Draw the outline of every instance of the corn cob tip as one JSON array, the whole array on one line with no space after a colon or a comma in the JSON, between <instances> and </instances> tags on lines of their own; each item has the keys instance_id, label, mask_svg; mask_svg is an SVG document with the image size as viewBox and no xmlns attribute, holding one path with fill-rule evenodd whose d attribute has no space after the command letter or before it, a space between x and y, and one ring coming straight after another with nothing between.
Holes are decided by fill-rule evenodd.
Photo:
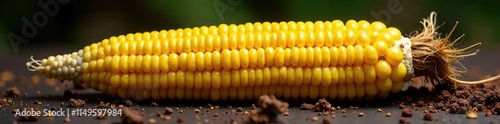
<instances>
[{"instance_id":1,"label":"corn cob tip","mask_svg":"<svg viewBox=\"0 0 500 124\"><path fill-rule=\"evenodd\" d=\"M82 67L81 66L83 62L83 52L81 49L79 52L75 52L68 54L53 56L51 56L45 59L39 60L34 59L32 55L30 58L30 61L26 63L27 69L30 71L36 71L40 73L45 75L50 78L56 78L61 81L68 80L77 82L81 82Z\"/></svg>"},{"instance_id":2,"label":"corn cob tip","mask_svg":"<svg viewBox=\"0 0 500 124\"><path fill-rule=\"evenodd\" d=\"M429 82L434 85L451 82L455 83L464 84L480 84L500 79L500 75L495 76L490 78L476 81L464 81L456 78L460 75L466 73L466 67L462 66L463 71L456 68L451 64L457 64L461 65L460 60L466 57L472 56L476 54L480 50L472 51L471 53L470 49L482 43L476 43L467 47L463 48L457 49L453 47L456 42L461 39L464 35L461 36L454 40L455 41L450 42L450 37L457 25L458 21L455 24L453 28L448 35L444 38L440 38L438 32L435 31L439 28L436 24L437 13L432 11L428 18L424 18L421 22L424 28L421 32L415 32L411 38L412 45L411 45L413 60L413 67L415 70L415 77L424 76L425 82Z\"/></svg>"},{"instance_id":3,"label":"corn cob tip","mask_svg":"<svg viewBox=\"0 0 500 124\"><path fill-rule=\"evenodd\" d=\"M27 62L26 65L28 70L31 71L36 71L37 69L41 64L41 60L35 60L32 55L30 57L31 61Z\"/></svg>"}]
</instances>

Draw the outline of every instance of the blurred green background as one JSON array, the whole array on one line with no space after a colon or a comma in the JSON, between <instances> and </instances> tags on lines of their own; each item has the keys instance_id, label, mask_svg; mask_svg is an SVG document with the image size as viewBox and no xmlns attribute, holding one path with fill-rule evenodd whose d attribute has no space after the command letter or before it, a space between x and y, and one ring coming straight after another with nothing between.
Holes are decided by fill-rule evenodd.
<instances>
[{"instance_id":1,"label":"blurred green background","mask_svg":"<svg viewBox=\"0 0 500 124\"><path fill-rule=\"evenodd\" d=\"M386 25L399 28L403 34L407 35L412 32L422 28L419 22L432 11L436 11L438 15L438 23L446 23L438 31L445 34L450 31L456 20L460 22L452 37L456 38L462 34L467 34L459 45L469 45L475 42L482 42L481 50L494 51L500 44L500 16L497 14L500 10L498 2L493 1L443 0L439 1L429 0L424 1L416 0L354 0L349 2L337 0L277 0L273 1L261 0L161 0L128 1L110 0L105 1L97 0L71 1L65 4L63 0L41 0L5 0L0 2L0 56L23 54L36 54L38 49L45 48L43 52L54 54L61 54L78 50L89 44L97 42L109 37L123 34L148 31L189 27L216 25L223 23L239 24L248 22L279 21L311 21L339 19L345 21L349 19L374 21L378 20L386 23ZM25 18L32 23L34 15L45 12L39 2L56 3L58 10L53 17L47 16L47 23L37 28L38 32L31 38L24 37L22 33L24 22L21 18ZM16 47L13 47L8 37L9 32L26 38L26 43L22 43ZM34 18L42 21L45 18ZM18 48L17 54L13 48ZM54 5L48 8L54 9Z\"/></svg>"}]
</instances>

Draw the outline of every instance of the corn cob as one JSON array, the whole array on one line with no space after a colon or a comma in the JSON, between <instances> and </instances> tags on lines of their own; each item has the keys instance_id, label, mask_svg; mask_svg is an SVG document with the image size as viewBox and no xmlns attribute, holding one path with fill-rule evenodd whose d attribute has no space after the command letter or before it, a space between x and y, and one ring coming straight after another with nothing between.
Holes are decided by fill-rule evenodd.
<instances>
[{"instance_id":1,"label":"corn cob","mask_svg":"<svg viewBox=\"0 0 500 124\"><path fill-rule=\"evenodd\" d=\"M334 21L298 22L271 22L222 25L158 31L130 34L111 37L85 47L77 52L62 55L52 56L42 60L33 60L27 63L28 69L44 74L48 77L63 80L70 80L76 83L82 83L96 90L124 98L148 99L221 100L234 100L255 99L261 95L268 94L291 99L303 98L310 99L322 98L339 99L361 99L386 98L390 92L397 93L410 78L417 76L429 76L433 79L440 79L424 72L429 69L415 68L423 64L411 56L423 54L411 43L419 43L415 36L411 39L404 37L397 28L389 27L380 22L373 22L349 20L345 24L339 20ZM461 82L452 76L445 77L446 81ZM449 65L444 69L451 69ZM421 70L414 73L414 69Z\"/></svg>"}]
</instances>

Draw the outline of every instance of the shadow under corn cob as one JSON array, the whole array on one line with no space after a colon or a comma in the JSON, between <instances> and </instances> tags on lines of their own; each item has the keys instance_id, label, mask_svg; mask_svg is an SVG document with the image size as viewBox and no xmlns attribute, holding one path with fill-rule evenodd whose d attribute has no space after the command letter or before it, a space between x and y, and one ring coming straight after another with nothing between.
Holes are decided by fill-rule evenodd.
<instances>
[{"instance_id":1,"label":"shadow under corn cob","mask_svg":"<svg viewBox=\"0 0 500 124\"><path fill-rule=\"evenodd\" d=\"M462 49L453 49L454 42L448 43L449 35L444 39L438 38L435 29L435 12L431 16L423 21L424 30L408 38L402 36L398 28L388 27L380 22L373 22L348 20L345 24L341 20L308 22L273 22L236 24L213 26L206 26L173 30L166 30L114 36L97 43L92 44L74 53L52 56L42 60L33 60L27 63L28 69L44 74L48 77L82 83L99 91L124 98L130 97L140 99L231 100L255 99L265 94L283 98L296 99L300 98L313 99L319 98L340 99L360 99L386 98L390 92L397 93L409 79L418 76L424 76L431 83L482 83L500 78L499 76L475 82L462 81L455 78L456 73L461 73L450 65L465 57L473 55L477 52L463 54L470 48L478 44Z\"/></svg>"}]
</instances>

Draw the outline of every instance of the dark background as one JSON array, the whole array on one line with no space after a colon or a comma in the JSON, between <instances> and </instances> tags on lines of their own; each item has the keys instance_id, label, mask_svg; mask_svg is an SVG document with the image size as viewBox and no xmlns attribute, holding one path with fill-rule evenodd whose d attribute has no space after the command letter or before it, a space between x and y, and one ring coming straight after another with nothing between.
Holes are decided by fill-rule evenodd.
<instances>
[{"instance_id":1,"label":"dark background","mask_svg":"<svg viewBox=\"0 0 500 124\"><path fill-rule=\"evenodd\" d=\"M445 33L449 32L456 21L461 21L453 36L455 38L463 34L468 34L459 44L463 46L478 42L484 43L479 48L483 50L489 50L494 49L500 45L500 20L498 3L493 1L445 0L438 1L400 0L356 0L349 2L338 0L317 0L313 1L299 0L277 0L273 1L261 0L188 0L184 1L172 0L155 0L131 1L109 0L105 1L97 0L85 0L81 1L71 0L64 4L58 4L59 10L54 17L49 16L46 24L41 26L32 38L26 38L27 43L18 46L18 53L15 52L6 34L12 33L22 36L23 17L32 23L35 13L45 11L37 2L53 2L58 0L5 0L0 3L0 57L22 53L33 54L38 51L29 50L44 47L53 48L49 51L43 51L53 54L61 54L78 50L89 44L97 42L109 37L123 34L148 31L202 26L217 25L221 23L238 24L249 22L278 21L324 21L338 19L345 21L350 19L385 22L389 26L397 27L405 36L422 28L419 22L422 18L427 17L432 10L438 12L438 24L446 23L437 31ZM389 12L391 19L387 21L387 16L380 16L371 12L380 13ZM216 10L216 3L219 8L227 11L218 14ZM390 12L394 6L396 11Z\"/></svg>"}]
</instances>

